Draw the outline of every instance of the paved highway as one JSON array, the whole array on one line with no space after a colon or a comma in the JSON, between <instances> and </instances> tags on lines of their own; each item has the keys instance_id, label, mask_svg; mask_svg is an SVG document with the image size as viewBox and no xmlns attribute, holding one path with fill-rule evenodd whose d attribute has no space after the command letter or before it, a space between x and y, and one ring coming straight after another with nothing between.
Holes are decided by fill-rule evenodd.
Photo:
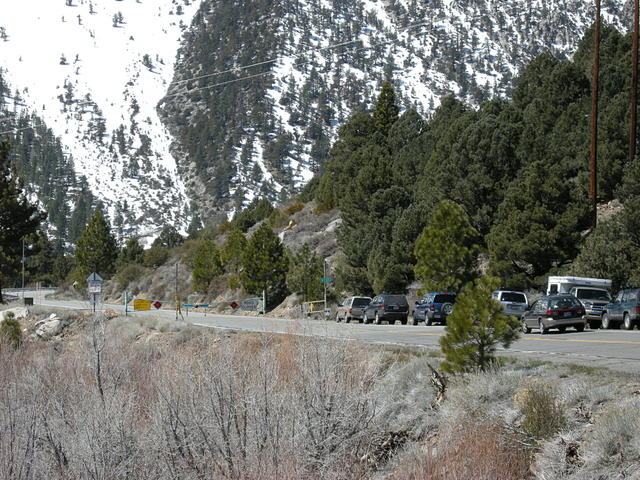
<instances>
[{"instance_id":1,"label":"paved highway","mask_svg":"<svg viewBox=\"0 0 640 480\"><path fill-rule=\"evenodd\" d=\"M222 315L197 313L191 311L184 317L186 321L201 326L226 329L280 333L290 333L330 338L352 339L374 344L381 344L424 347L437 350L439 338L444 334L444 327L440 326L379 325L347 324L330 321L303 319L285 319L257 316ZM640 331L608 330L587 330L581 333L570 331L562 334L552 331L545 335L539 335L534 329L534 333L524 335L507 350L500 352L509 356L546 361L569 363L595 367L604 367L632 373L640 373ZM66 300L51 300L45 297L45 292L25 292L25 296L34 297L34 303L45 306L85 309L91 308L89 302ZM151 315L175 319L175 311L161 310L148 312L137 312L132 315ZM118 312L123 313L123 305L100 305L99 308L110 308Z\"/></svg>"}]
</instances>

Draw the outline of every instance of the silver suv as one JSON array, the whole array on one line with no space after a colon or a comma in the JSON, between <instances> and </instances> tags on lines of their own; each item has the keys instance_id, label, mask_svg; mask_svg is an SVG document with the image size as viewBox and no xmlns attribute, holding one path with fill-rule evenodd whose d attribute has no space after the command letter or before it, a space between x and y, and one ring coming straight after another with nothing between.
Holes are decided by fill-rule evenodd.
<instances>
[{"instance_id":1,"label":"silver suv","mask_svg":"<svg viewBox=\"0 0 640 480\"><path fill-rule=\"evenodd\" d=\"M353 297L349 297L342 302L337 307L336 316L335 318L337 323L343 320L347 323L353 319L361 321L363 318L364 309L371 301L371 297L363 297L355 296Z\"/></svg>"},{"instance_id":2,"label":"silver suv","mask_svg":"<svg viewBox=\"0 0 640 480\"><path fill-rule=\"evenodd\" d=\"M528 307L528 301L526 296L523 292L504 290L497 290L492 293L492 298L498 301L503 305L505 314L519 318L520 318Z\"/></svg>"}]
</instances>

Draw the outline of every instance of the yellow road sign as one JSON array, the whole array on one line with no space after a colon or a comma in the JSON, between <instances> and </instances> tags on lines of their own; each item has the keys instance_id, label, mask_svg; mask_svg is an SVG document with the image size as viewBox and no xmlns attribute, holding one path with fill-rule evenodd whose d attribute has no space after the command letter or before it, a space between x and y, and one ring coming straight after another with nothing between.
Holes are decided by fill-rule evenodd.
<instances>
[{"instance_id":1,"label":"yellow road sign","mask_svg":"<svg viewBox=\"0 0 640 480\"><path fill-rule=\"evenodd\" d=\"M151 300L136 299L133 303L134 310L150 310L151 308Z\"/></svg>"}]
</instances>

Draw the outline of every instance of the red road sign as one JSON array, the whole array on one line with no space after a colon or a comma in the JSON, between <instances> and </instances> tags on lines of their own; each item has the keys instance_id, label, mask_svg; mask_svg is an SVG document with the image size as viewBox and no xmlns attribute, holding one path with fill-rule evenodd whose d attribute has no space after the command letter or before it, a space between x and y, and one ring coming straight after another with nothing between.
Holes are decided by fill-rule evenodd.
<instances>
[{"instance_id":1,"label":"red road sign","mask_svg":"<svg viewBox=\"0 0 640 480\"><path fill-rule=\"evenodd\" d=\"M233 309L237 309L239 306L239 304L237 302L233 301L230 304L231 308Z\"/></svg>"},{"instance_id":2,"label":"red road sign","mask_svg":"<svg viewBox=\"0 0 640 480\"><path fill-rule=\"evenodd\" d=\"M157 301L152 304L156 309L160 309L162 305L162 303L158 301Z\"/></svg>"}]
</instances>

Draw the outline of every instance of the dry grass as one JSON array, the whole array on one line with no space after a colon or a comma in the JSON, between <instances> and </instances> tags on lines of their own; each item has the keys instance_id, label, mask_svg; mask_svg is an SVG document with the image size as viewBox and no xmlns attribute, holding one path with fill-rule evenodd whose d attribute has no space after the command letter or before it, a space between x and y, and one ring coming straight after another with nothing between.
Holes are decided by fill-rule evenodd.
<instances>
[{"instance_id":1,"label":"dry grass","mask_svg":"<svg viewBox=\"0 0 640 480\"><path fill-rule=\"evenodd\" d=\"M499 426L486 423L464 423L451 430L446 436L440 437L412 451L404 457L402 465L391 475L390 479L409 480L517 480L530 478L529 465L529 453L516 436Z\"/></svg>"}]
</instances>

